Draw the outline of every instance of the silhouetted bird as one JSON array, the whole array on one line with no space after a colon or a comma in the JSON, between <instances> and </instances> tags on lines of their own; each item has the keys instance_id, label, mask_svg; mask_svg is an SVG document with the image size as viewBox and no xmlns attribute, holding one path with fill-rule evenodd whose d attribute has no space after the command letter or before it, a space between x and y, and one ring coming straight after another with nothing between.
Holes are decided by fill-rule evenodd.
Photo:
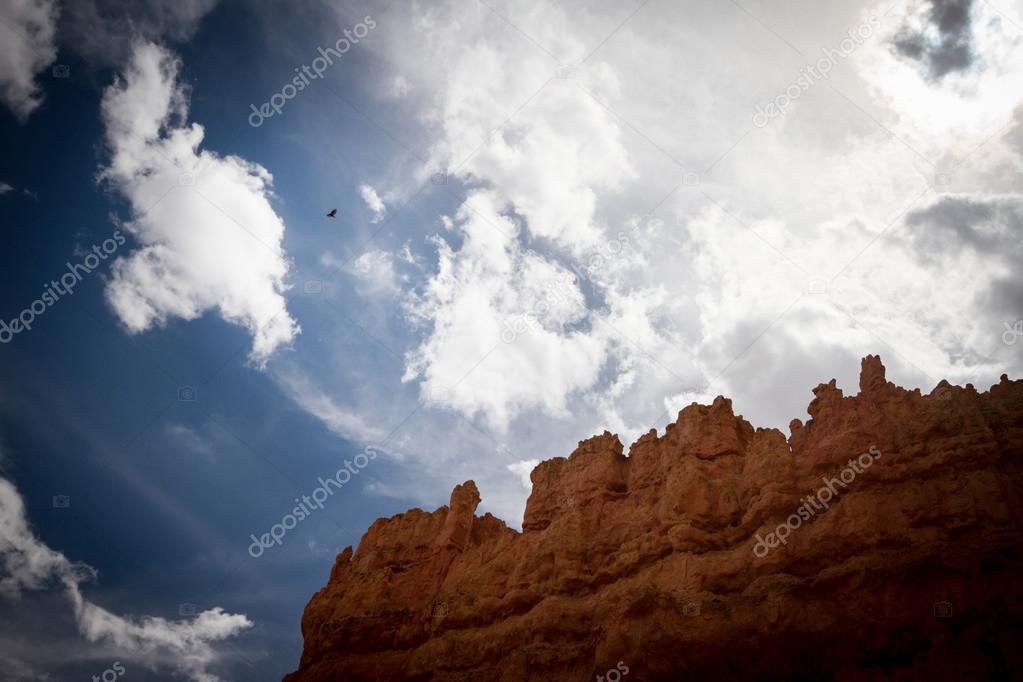
<instances>
[{"instance_id":1,"label":"silhouetted bird","mask_svg":"<svg viewBox=\"0 0 1023 682\"><path fill-rule=\"evenodd\" d=\"M335 218L337 213L337 209L335 208L330 211L327 215L327 217L331 218Z\"/></svg>"}]
</instances>

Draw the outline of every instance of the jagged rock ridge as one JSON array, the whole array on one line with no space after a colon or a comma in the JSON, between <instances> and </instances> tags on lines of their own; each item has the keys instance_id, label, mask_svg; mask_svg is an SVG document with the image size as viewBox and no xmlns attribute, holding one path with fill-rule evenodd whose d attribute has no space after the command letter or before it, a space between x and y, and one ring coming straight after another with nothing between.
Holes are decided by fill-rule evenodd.
<instances>
[{"instance_id":1,"label":"jagged rock ridge","mask_svg":"<svg viewBox=\"0 0 1023 682\"><path fill-rule=\"evenodd\" d=\"M571 456L544 461L535 468L521 534L491 515L474 516L481 497L472 480L454 488L450 505L429 513L416 509L373 523L354 552L349 547L338 556L328 583L307 605L302 623L305 645L299 669L285 678L290 682L335 680L591 680L621 666L626 680L832 679L836 680L1007 679L1023 675L1020 545L1023 382L1005 378L985 393L941 383L927 396L888 383L879 357L869 356L862 361L859 395L846 397L833 381L815 388L806 425L794 419L788 440L779 430L756 428L734 414L729 399L684 408L662 437L651 431L631 446L627 458L618 437L607 432L582 442Z\"/></svg>"}]
</instances>

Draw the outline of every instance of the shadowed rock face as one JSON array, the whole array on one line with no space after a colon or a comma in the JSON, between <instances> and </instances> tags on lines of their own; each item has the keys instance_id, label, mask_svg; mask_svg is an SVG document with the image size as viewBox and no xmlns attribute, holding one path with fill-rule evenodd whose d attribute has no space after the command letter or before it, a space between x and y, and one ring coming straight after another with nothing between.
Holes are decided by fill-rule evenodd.
<instances>
[{"instance_id":1,"label":"shadowed rock face","mask_svg":"<svg viewBox=\"0 0 1023 682\"><path fill-rule=\"evenodd\" d=\"M582 442L572 456L545 461L535 467L521 534L491 515L474 516L480 495L472 480L454 488L450 505L429 513L416 509L373 523L354 554L350 547L338 556L327 585L307 604L302 623L305 645L299 670L285 678L290 682L338 680L595 680L729 680L733 679L868 680L1018 679L1023 673L1023 581L1020 561L1023 477L1023 381L1002 380L985 393L941 383L927 396L888 383L880 359L869 355L863 360L859 394L846 398L833 382L816 387L807 424L794 419L789 440L777 429L756 429L732 412L731 401L718 397L711 406L690 405L660 438L653 430L633 444L626 458L619 438L607 432Z\"/></svg>"}]
</instances>

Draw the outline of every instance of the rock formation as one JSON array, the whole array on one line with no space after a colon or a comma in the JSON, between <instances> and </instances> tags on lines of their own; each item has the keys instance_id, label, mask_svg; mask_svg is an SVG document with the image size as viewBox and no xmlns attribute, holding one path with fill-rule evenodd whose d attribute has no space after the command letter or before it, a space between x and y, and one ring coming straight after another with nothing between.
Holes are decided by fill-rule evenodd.
<instances>
[{"instance_id":1,"label":"rock formation","mask_svg":"<svg viewBox=\"0 0 1023 682\"><path fill-rule=\"evenodd\" d=\"M1023 678L1023 574L1021 570L1023 383L1005 378L986 393L941 383L927 396L888 383L879 357L863 359L859 395L847 397L831 382L815 388L806 425L794 419L788 440L779 430L752 427L720 396L709 406L691 404L660 437L653 430L634 443L625 457L620 440L609 432L582 442L571 456L544 461L535 468L521 534L489 514L474 516L480 496L472 480L454 488L450 505L429 513L416 509L373 523L354 554L350 547L337 557L327 585L310 600L301 623L305 644L299 670L284 678L290 682L342 680L524 681L603 680L981 680Z\"/></svg>"}]
</instances>

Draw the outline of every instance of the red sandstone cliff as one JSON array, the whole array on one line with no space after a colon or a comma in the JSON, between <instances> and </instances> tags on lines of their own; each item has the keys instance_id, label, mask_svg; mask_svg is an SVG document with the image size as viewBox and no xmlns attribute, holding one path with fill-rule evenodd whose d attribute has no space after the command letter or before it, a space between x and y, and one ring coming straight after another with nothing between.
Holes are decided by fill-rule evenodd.
<instances>
[{"instance_id":1,"label":"red sandstone cliff","mask_svg":"<svg viewBox=\"0 0 1023 682\"><path fill-rule=\"evenodd\" d=\"M481 496L471 480L455 488L449 506L429 513L416 509L373 523L354 554L350 547L338 556L327 585L312 598L301 621L305 644L299 670L285 678L288 682L339 680L595 680L711 680L750 679L919 680L1023 678L1023 581L1020 570L1023 421L1023 381L1002 380L985 393L942 383L927 395L893 386L876 356L863 359L859 394L846 398L833 382L816 387L807 424L793 420L789 439L775 429L756 429L733 413L729 399L686 407L660 438L653 430L632 445L627 458L617 437L608 433L583 441L571 456L546 461L535 467L521 534L491 515L473 515Z\"/></svg>"}]
</instances>

